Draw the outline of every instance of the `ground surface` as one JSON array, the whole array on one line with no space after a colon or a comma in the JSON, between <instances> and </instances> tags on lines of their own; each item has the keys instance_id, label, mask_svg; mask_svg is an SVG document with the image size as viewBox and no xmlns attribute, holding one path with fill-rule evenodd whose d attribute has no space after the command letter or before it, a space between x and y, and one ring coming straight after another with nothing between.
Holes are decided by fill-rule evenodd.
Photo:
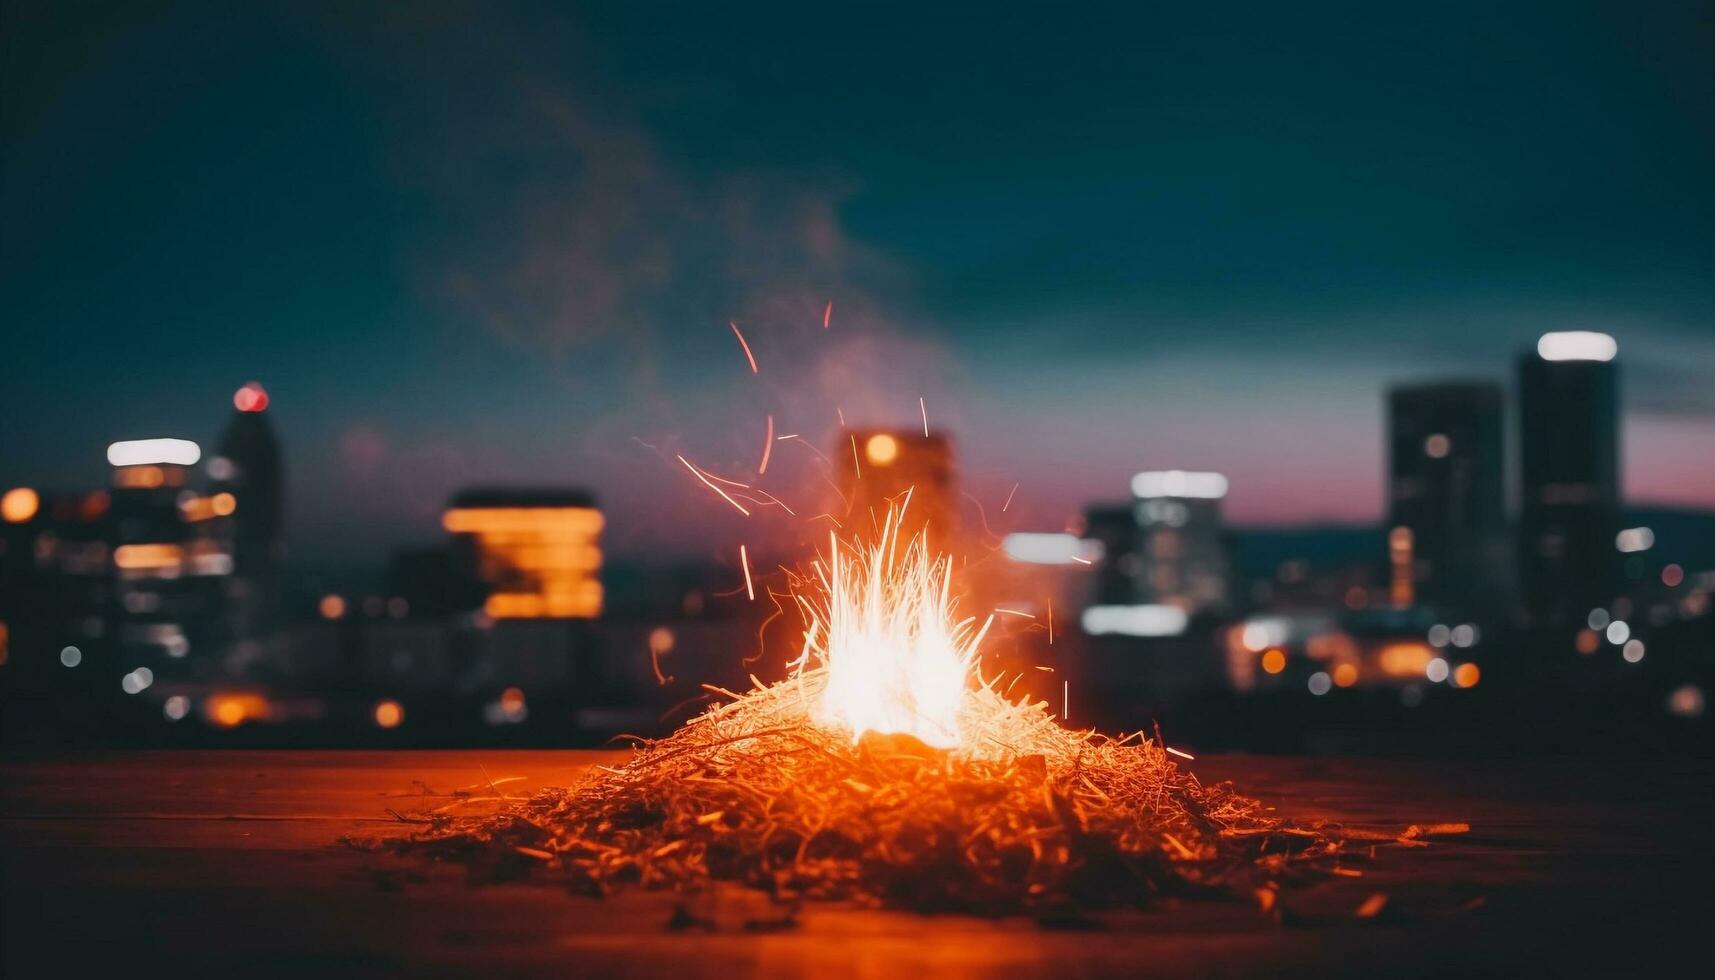
<instances>
[{"instance_id":1,"label":"ground surface","mask_svg":"<svg viewBox=\"0 0 1715 980\"><path fill-rule=\"evenodd\" d=\"M1413 822L1468 821L1472 833L1421 848L1383 847L1352 876L1286 892L1281 923L1243 904L1182 903L1076 925L918 915L810 905L786 928L761 932L743 925L758 912L742 896L700 901L692 910L713 925L670 929L678 897L654 892L591 900L534 884L471 886L462 870L341 847L339 837L403 832L386 810L419 811L442 801L429 797L517 775L508 793L574 780L588 765L619 756L587 752L279 752L146 753L0 759L0 973L7 977L84 976L103 966L135 976L660 976L1055 977L1171 975L1629 974L1672 966L1705 976L1715 959L1712 942L1715 764L1656 761L1455 762L1216 757L1188 764L1205 780L1229 779L1288 814L1396 831ZM1353 912L1378 892L1388 897L1380 916L1358 919Z\"/></svg>"}]
</instances>

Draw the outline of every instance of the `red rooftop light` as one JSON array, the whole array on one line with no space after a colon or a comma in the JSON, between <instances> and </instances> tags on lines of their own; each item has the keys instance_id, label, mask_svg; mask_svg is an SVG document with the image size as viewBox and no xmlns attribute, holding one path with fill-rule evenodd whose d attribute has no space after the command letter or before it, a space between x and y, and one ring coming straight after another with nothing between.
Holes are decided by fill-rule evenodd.
<instances>
[{"instance_id":1,"label":"red rooftop light","mask_svg":"<svg viewBox=\"0 0 1715 980\"><path fill-rule=\"evenodd\" d=\"M265 389L258 383L253 381L247 383L235 392L233 400L235 406L240 412L257 413L264 411L270 402Z\"/></svg>"}]
</instances>

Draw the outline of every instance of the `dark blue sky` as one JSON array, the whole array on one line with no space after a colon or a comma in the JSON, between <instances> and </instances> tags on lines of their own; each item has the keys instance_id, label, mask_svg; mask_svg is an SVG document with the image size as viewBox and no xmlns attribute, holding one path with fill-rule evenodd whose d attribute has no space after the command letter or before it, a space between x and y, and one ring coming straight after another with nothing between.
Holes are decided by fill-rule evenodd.
<instances>
[{"instance_id":1,"label":"dark blue sky","mask_svg":"<svg viewBox=\"0 0 1715 980\"><path fill-rule=\"evenodd\" d=\"M741 532L661 458L680 451L721 473L753 472L767 414L825 448L838 408L854 421L913 423L923 395L933 420L957 433L968 489L992 508L1017 481L1016 520L1052 526L1141 467L1214 467L1233 475L1232 517L1249 523L1373 519L1381 510L1382 392L1391 381L1464 375L1505 380L1513 356L1544 329L1603 328L1620 338L1625 380L1626 490L1637 501L1715 504L1715 7L1706 4L1244 5L1139 4L997 13L991 6L475 5L114 5L104 10L13 2L0 6L0 319L0 484L96 484L107 440L160 433L212 440L237 385L254 377L270 387L294 486L294 544L304 556L374 558L396 541L432 536L437 505L467 481L587 483L611 504L614 547L697 550ZM769 487L784 497L817 482L786 445ZM726 324L743 325L763 370L751 376Z\"/></svg>"}]
</instances>

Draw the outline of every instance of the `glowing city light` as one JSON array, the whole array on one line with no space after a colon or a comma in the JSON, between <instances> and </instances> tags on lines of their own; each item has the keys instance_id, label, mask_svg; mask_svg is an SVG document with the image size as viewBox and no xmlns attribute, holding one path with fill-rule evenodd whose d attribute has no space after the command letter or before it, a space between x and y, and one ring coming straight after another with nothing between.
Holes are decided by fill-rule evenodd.
<instances>
[{"instance_id":1,"label":"glowing city light","mask_svg":"<svg viewBox=\"0 0 1715 980\"><path fill-rule=\"evenodd\" d=\"M1147 604L1134 605L1097 605L1086 608L1081 616L1081 624L1085 633L1091 635L1108 635L1113 634L1146 637L1180 636L1185 630L1190 619L1185 611L1176 606Z\"/></svg>"},{"instance_id":2,"label":"glowing city light","mask_svg":"<svg viewBox=\"0 0 1715 980\"><path fill-rule=\"evenodd\" d=\"M1168 497L1192 499L1218 499L1226 496L1229 486L1227 478L1219 473L1171 470L1140 472L1132 478L1131 487L1134 497L1141 499Z\"/></svg>"},{"instance_id":3,"label":"glowing city light","mask_svg":"<svg viewBox=\"0 0 1715 980\"><path fill-rule=\"evenodd\" d=\"M188 715L190 708L190 699L183 695L174 695L167 698L163 705L163 714L167 720L176 722L181 720Z\"/></svg>"},{"instance_id":4,"label":"glowing city light","mask_svg":"<svg viewBox=\"0 0 1715 980\"><path fill-rule=\"evenodd\" d=\"M1254 652L1260 652L1269 647L1282 645L1287 642L1290 631L1290 622L1283 617L1259 617L1245 621L1240 634L1240 640L1245 649Z\"/></svg>"},{"instance_id":5,"label":"glowing city light","mask_svg":"<svg viewBox=\"0 0 1715 980\"><path fill-rule=\"evenodd\" d=\"M1645 646L1641 640L1634 638L1627 641L1622 649L1622 658L1629 663L1638 663L1645 657Z\"/></svg>"},{"instance_id":6,"label":"glowing city light","mask_svg":"<svg viewBox=\"0 0 1715 980\"><path fill-rule=\"evenodd\" d=\"M1307 687L1312 695L1319 696L1327 694L1332 689L1332 680L1326 672L1317 671L1310 676L1307 682Z\"/></svg>"},{"instance_id":7,"label":"glowing city light","mask_svg":"<svg viewBox=\"0 0 1715 980\"><path fill-rule=\"evenodd\" d=\"M398 701L385 699L376 703L373 709L372 716L375 724L379 727L385 729L392 729L397 727L404 721L404 710Z\"/></svg>"},{"instance_id":8,"label":"glowing city light","mask_svg":"<svg viewBox=\"0 0 1715 980\"><path fill-rule=\"evenodd\" d=\"M1026 563L1055 565L1062 564L1090 564L1102 558L1103 550L1100 541L1080 538L1076 535L1059 533L1034 533L1020 532L1006 535L1002 543L1003 550L1013 560Z\"/></svg>"},{"instance_id":9,"label":"glowing city light","mask_svg":"<svg viewBox=\"0 0 1715 980\"><path fill-rule=\"evenodd\" d=\"M1279 674L1286 668L1287 660L1284 652L1277 648L1272 648L1265 651L1260 660L1260 665L1265 672L1271 674Z\"/></svg>"},{"instance_id":10,"label":"glowing city light","mask_svg":"<svg viewBox=\"0 0 1715 980\"><path fill-rule=\"evenodd\" d=\"M248 413L258 413L263 411L268 407L269 398L264 388L257 382L251 381L237 390L233 397L234 406L238 411Z\"/></svg>"},{"instance_id":11,"label":"glowing city light","mask_svg":"<svg viewBox=\"0 0 1715 980\"><path fill-rule=\"evenodd\" d=\"M869 437L864 444L865 456L870 464L877 466L887 466L896 461L899 455L899 444L897 438L885 433L879 433Z\"/></svg>"},{"instance_id":12,"label":"glowing city light","mask_svg":"<svg viewBox=\"0 0 1715 980\"><path fill-rule=\"evenodd\" d=\"M81 650L77 646L67 645L60 652L59 658L62 665L68 668L75 668L80 664L83 658Z\"/></svg>"},{"instance_id":13,"label":"glowing city light","mask_svg":"<svg viewBox=\"0 0 1715 980\"><path fill-rule=\"evenodd\" d=\"M29 521L37 514L40 504L40 498L36 491L27 487L18 487L7 491L0 499L0 518L9 523L23 523Z\"/></svg>"},{"instance_id":14,"label":"glowing city light","mask_svg":"<svg viewBox=\"0 0 1715 980\"><path fill-rule=\"evenodd\" d=\"M1429 436L1425 439L1424 446L1425 455L1434 459L1444 459L1450 454L1452 444L1450 438L1444 434L1437 433Z\"/></svg>"},{"instance_id":15,"label":"glowing city light","mask_svg":"<svg viewBox=\"0 0 1715 980\"><path fill-rule=\"evenodd\" d=\"M1447 660L1437 657L1429 661L1425 668L1424 675L1430 682L1439 683L1446 681L1450 674L1450 666Z\"/></svg>"},{"instance_id":16,"label":"glowing city light","mask_svg":"<svg viewBox=\"0 0 1715 980\"><path fill-rule=\"evenodd\" d=\"M1617 355L1617 342L1611 335L1590 331L1564 331L1546 333L1538 340L1537 349L1539 356L1548 361L1592 361L1603 362L1612 360Z\"/></svg>"},{"instance_id":17,"label":"glowing city light","mask_svg":"<svg viewBox=\"0 0 1715 980\"><path fill-rule=\"evenodd\" d=\"M107 458L110 465L117 467L154 465L159 464L188 466L196 463L201 457L200 447L193 441L171 438L150 439L114 442L107 448Z\"/></svg>"},{"instance_id":18,"label":"glowing city light","mask_svg":"<svg viewBox=\"0 0 1715 980\"><path fill-rule=\"evenodd\" d=\"M222 728L232 728L249 721L266 719L269 712L268 702L260 694L241 692L217 692L203 701L203 715L211 725Z\"/></svg>"},{"instance_id":19,"label":"glowing city light","mask_svg":"<svg viewBox=\"0 0 1715 980\"><path fill-rule=\"evenodd\" d=\"M140 693L152 685L154 678L153 672L148 667L138 667L124 676L121 681L121 687L126 694L134 695Z\"/></svg>"},{"instance_id":20,"label":"glowing city light","mask_svg":"<svg viewBox=\"0 0 1715 980\"><path fill-rule=\"evenodd\" d=\"M1606 637L1611 644L1621 646L1627 641L1631 634L1628 624L1622 620L1615 620L1609 624L1606 630Z\"/></svg>"},{"instance_id":21,"label":"glowing city light","mask_svg":"<svg viewBox=\"0 0 1715 980\"><path fill-rule=\"evenodd\" d=\"M1636 527L1622 530L1616 536L1616 549L1623 553L1633 553L1645 551L1654 546L1656 536L1650 527Z\"/></svg>"},{"instance_id":22,"label":"glowing city light","mask_svg":"<svg viewBox=\"0 0 1715 980\"><path fill-rule=\"evenodd\" d=\"M1686 718L1696 718L1703 714L1705 707L1705 697L1701 688L1694 684L1685 684L1674 689L1667 698L1667 709L1671 714Z\"/></svg>"},{"instance_id":23,"label":"glowing city light","mask_svg":"<svg viewBox=\"0 0 1715 980\"><path fill-rule=\"evenodd\" d=\"M600 614L604 592L598 576L603 557L597 543L605 521L599 509L587 506L531 505L455 506L443 513L443 527L450 533L475 536L481 577L496 586L485 602L484 611L491 618L593 618Z\"/></svg>"},{"instance_id":24,"label":"glowing city light","mask_svg":"<svg viewBox=\"0 0 1715 980\"><path fill-rule=\"evenodd\" d=\"M1379 651L1377 662L1383 672L1394 677L1406 678L1424 675L1429 665L1435 658L1431 648L1419 642L1396 642L1387 644Z\"/></svg>"}]
</instances>

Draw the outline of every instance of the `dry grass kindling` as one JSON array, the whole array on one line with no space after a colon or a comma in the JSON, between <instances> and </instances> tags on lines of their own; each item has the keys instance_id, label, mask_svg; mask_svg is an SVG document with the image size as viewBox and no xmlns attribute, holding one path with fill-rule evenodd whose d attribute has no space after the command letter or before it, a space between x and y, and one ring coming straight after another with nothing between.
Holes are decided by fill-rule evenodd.
<instances>
[{"instance_id":1,"label":"dry grass kindling","mask_svg":"<svg viewBox=\"0 0 1715 980\"><path fill-rule=\"evenodd\" d=\"M986 687L968 697L961 719L967 750L937 751L908 736L866 736L859 741L811 723L809 708L822 687L822 672L811 670L713 708L665 739L645 742L623 768L599 768L574 787L547 789L483 815L438 815L401 846L500 870L531 869L597 895L623 885L693 889L714 881L738 882L783 899L838 898L916 909L989 912L1070 910L1145 903L1160 895L1221 891L1247 895L1292 869L1335 856L1339 843L1317 829L1291 826L1225 785L1203 786L1156 742L1140 737L1116 740L1059 726L1042 704L1013 703Z\"/></svg>"}]
</instances>

